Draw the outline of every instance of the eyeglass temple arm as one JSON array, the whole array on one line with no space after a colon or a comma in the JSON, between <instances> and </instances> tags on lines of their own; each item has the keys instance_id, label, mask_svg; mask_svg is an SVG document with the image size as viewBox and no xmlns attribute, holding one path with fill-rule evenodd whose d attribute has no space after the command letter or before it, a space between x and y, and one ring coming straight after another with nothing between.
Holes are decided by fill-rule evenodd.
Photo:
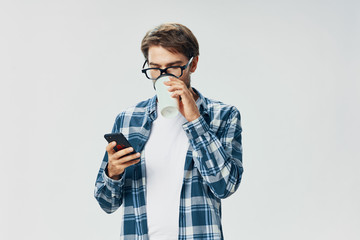
<instances>
[{"instance_id":1,"label":"eyeglass temple arm","mask_svg":"<svg viewBox=\"0 0 360 240\"><path fill-rule=\"evenodd\" d=\"M147 59L146 59L142 67L143 69L148 61Z\"/></svg>"}]
</instances>

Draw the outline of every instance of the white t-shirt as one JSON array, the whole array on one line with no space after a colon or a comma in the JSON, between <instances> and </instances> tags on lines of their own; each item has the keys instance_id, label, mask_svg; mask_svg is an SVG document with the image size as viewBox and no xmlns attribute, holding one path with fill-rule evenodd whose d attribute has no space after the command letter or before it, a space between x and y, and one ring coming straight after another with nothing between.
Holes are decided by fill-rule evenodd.
<instances>
[{"instance_id":1,"label":"white t-shirt","mask_svg":"<svg viewBox=\"0 0 360 240\"><path fill-rule=\"evenodd\" d=\"M148 225L149 235L150 240L178 240L180 195L183 181L184 167L186 155L189 146L189 142L182 125L187 121L180 112L174 119L169 119L162 117L159 110L157 119L153 122L150 135L145 147L146 175L146 180L147 194L146 205Z\"/></svg>"}]
</instances>

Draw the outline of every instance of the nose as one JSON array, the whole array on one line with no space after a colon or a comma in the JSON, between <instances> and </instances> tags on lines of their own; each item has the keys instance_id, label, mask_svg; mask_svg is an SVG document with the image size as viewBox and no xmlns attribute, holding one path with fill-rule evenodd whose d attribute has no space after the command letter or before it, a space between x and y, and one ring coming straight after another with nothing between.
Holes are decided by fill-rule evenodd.
<instances>
[{"instance_id":1,"label":"nose","mask_svg":"<svg viewBox=\"0 0 360 240\"><path fill-rule=\"evenodd\" d=\"M161 74L160 75L168 74L167 73L167 69L161 69Z\"/></svg>"}]
</instances>

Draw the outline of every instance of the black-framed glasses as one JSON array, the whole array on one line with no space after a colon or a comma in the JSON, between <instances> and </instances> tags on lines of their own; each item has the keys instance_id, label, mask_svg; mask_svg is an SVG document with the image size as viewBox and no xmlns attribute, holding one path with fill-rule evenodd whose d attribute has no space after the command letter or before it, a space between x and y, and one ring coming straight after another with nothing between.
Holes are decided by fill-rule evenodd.
<instances>
[{"instance_id":1,"label":"black-framed glasses","mask_svg":"<svg viewBox=\"0 0 360 240\"><path fill-rule=\"evenodd\" d=\"M145 61L142 68L142 73L144 73L148 79L152 80L156 80L158 78L163 74L168 74L178 78L182 76L183 75L183 71L190 65L193 59L193 57L191 57L187 64L182 66L171 66L163 69L159 68L148 68L144 69L145 66L148 61L148 60Z\"/></svg>"}]
</instances>

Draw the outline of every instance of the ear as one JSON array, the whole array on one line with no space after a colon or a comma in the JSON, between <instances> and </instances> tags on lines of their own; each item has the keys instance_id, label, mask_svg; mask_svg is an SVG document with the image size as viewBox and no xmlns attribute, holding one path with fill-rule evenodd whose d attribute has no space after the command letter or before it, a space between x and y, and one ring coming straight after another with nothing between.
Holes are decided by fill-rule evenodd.
<instances>
[{"instance_id":1,"label":"ear","mask_svg":"<svg viewBox=\"0 0 360 240\"><path fill-rule=\"evenodd\" d=\"M191 66L190 69L191 74L192 73L196 71L194 70L196 70L199 58L199 56L195 56L197 57L194 57L190 66Z\"/></svg>"}]
</instances>

